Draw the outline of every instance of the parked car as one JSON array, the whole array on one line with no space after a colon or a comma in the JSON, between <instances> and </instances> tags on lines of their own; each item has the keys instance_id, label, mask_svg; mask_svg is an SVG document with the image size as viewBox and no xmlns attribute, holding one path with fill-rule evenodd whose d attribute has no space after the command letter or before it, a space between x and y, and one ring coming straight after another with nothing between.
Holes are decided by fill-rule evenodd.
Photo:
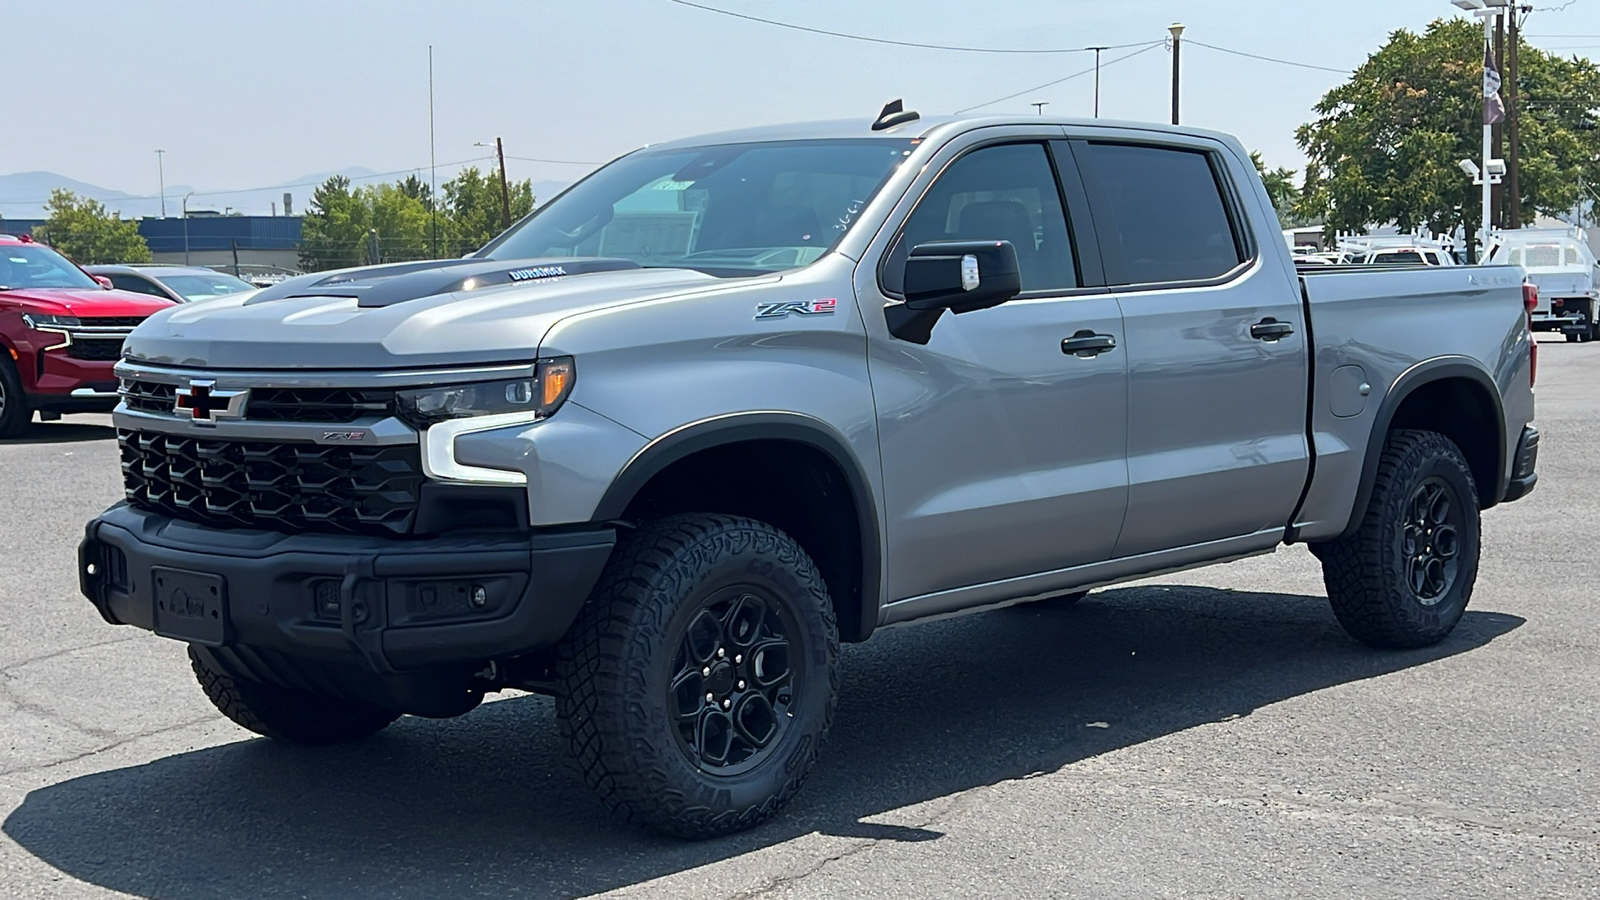
<instances>
[{"instance_id":1,"label":"parked car","mask_svg":"<svg viewBox=\"0 0 1600 900\"><path fill-rule=\"evenodd\" d=\"M777 813L800 787L830 726L842 641L862 641L889 625L1082 592L1128 580L1308 544L1322 561L1334 614L1354 638L1379 647L1416 648L1444 639L1461 619L1477 576L1481 511L1526 495L1535 485L1534 346L1520 271L1513 268L1336 269L1298 276L1265 187L1236 139L1197 129L1023 116L923 120L891 105L878 120L761 128L651 146L601 168L470 257L294 277L244 303L226 298L159 313L130 337L117 415L127 498L90 523L79 559L83 591L103 617L185 642L199 683L220 711L247 729L285 741L320 745L370 736L404 714L455 717L506 687L548 693L586 780L618 815L699 838L748 828Z\"/></svg>"},{"instance_id":2,"label":"parked car","mask_svg":"<svg viewBox=\"0 0 1600 900\"><path fill-rule=\"evenodd\" d=\"M1347 264L1396 266L1401 265L1454 266L1461 264L1453 248L1443 242L1406 235L1341 239L1339 245Z\"/></svg>"},{"instance_id":3,"label":"parked car","mask_svg":"<svg viewBox=\"0 0 1600 900\"><path fill-rule=\"evenodd\" d=\"M117 380L112 368L121 355L123 339L150 314L174 305L169 301L107 288L53 249L30 239L0 234L0 437L14 436L28 426L36 411L42 420L58 419L65 412L108 412L118 403Z\"/></svg>"},{"instance_id":4,"label":"parked car","mask_svg":"<svg viewBox=\"0 0 1600 900\"><path fill-rule=\"evenodd\" d=\"M182 303L210 300L220 297L257 291L256 285L231 275L203 267L141 264L137 265L93 265L84 268L93 275L108 278L117 289L159 297Z\"/></svg>"},{"instance_id":5,"label":"parked car","mask_svg":"<svg viewBox=\"0 0 1600 900\"><path fill-rule=\"evenodd\" d=\"M1491 241L1489 257L1490 263L1523 267L1531 284L1537 285L1540 302L1532 317L1532 328L1537 331L1561 331L1569 342L1593 341L1600 336L1600 314L1596 311L1600 300L1600 264L1588 245L1585 232L1576 226L1564 228L1529 228L1498 232Z\"/></svg>"}]
</instances>

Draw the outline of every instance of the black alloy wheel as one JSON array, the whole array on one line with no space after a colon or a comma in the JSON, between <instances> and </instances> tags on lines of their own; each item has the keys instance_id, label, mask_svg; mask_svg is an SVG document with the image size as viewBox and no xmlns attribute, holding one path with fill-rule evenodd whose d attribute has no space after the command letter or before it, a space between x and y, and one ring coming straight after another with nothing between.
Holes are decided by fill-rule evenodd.
<instances>
[{"instance_id":1,"label":"black alloy wheel","mask_svg":"<svg viewBox=\"0 0 1600 900\"><path fill-rule=\"evenodd\" d=\"M1404 559L1407 581L1419 602L1426 606L1436 605L1454 585L1461 567L1460 556L1461 502L1453 487L1442 478L1432 477L1417 486L1408 503L1409 518L1402 527L1400 552Z\"/></svg>"},{"instance_id":2,"label":"black alloy wheel","mask_svg":"<svg viewBox=\"0 0 1600 900\"><path fill-rule=\"evenodd\" d=\"M765 588L753 584L731 586L714 592L691 613L673 663L668 699L675 717L674 730L678 745L692 763L703 770L721 775L737 775L760 765L781 740L793 720L791 708L797 683L804 684L805 657L792 653L788 636L797 630L792 614Z\"/></svg>"}]
</instances>

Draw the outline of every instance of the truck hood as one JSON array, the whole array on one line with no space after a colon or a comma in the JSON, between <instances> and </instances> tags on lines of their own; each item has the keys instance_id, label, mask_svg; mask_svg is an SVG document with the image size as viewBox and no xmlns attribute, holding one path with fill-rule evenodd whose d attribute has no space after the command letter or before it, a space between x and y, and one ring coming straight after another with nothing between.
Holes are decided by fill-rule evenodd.
<instances>
[{"instance_id":1,"label":"truck hood","mask_svg":"<svg viewBox=\"0 0 1600 900\"><path fill-rule=\"evenodd\" d=\"M223 369L382 369L498 364L533 360L546 333L559 318L594 309L716 290L727 282L690 269L645 269L623 260L542 259L510 261L458 260L400 264L296 277L244 299L223 297L203 303L181 305L154 316L134 330L123 348L130 358L151 363Z\"/></svg>"},{"instance_id":2,"label":"truck hood","mask_svg":"<svg viewBox=\"0 0 1600 900\"><path fill-rule=\"evenodd\" d=\"M94 288L18 288L0 291L0 302L15 304L26 311L52 315L67 315L82 318L117 317L143 317L175 306L168 300L126 291Z\"/></svg>"}]
</instances>

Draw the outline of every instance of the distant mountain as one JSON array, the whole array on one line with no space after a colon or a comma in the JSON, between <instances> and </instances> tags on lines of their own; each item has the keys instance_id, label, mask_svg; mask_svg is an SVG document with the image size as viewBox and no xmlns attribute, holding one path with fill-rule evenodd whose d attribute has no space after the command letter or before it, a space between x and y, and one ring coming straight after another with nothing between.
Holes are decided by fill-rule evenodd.
<instances>
[{"instance_id":1,"label":"distant mountain","mask_svg":"<svg viewBox=\"0 0 1600 900\"><path fill-rule=\"evenodd\" d=\"M189 210L233 211L251 215L284 214L283 193L292 194L292 212L299 214L304 212L314 189L334 175L343 175L356 184L397 180L405 175L381 174L365 167L351 167L335 172L310 173L278 186L241 190L198 191L186 185L168 185L166 189L166 214L177 217L183 208L185 195L193 192L188 201ZM52 172L25 172L0 176L0 217L12 219L36 219L46 217L44 203L53 189L64 188L82 196L98 200L127 219L161 215L160 197L135 195L83 182ZM571 184L563 181L541 181L533 184L535 197L541 205Z\"/></svg>"}]
</instances>

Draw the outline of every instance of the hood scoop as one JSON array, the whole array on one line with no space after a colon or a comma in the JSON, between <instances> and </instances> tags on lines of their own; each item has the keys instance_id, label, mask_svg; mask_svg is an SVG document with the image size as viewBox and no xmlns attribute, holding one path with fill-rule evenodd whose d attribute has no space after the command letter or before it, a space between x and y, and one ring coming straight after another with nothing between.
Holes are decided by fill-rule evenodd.
<instances>
[{"instance_id":1,"label":"hood scoop","mask_svg":"<svg viewBox=\"0 0 1600 900\"><path fill-rule=\"evenodd\" d=\"M603 258L549 258L522 260L436 260L349 270L321 276L313 275L291 279L265 290L245 302L246 306L292 297L353 297L360 308L380 308L443 294L473 290L501 285L541 281L593 273L642 268L631 260Z\"/></svg>"}]
</instances>

